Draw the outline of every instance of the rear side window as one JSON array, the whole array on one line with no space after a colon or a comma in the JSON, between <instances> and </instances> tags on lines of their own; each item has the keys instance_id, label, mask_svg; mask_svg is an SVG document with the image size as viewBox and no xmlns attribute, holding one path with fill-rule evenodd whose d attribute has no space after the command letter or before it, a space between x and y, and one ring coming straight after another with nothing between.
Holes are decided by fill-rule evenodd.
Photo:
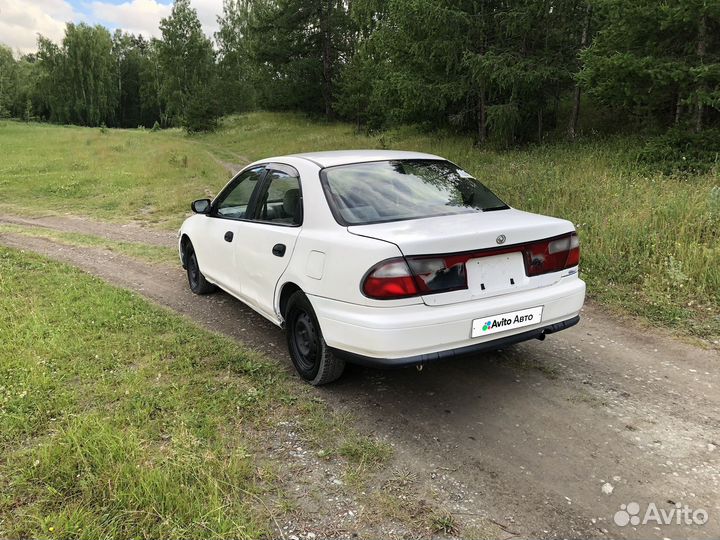
<instances>
[{"instance_id":1,"label":"rear side window","mask_svg":"<svg viewBox=\"0 0 720 540\"><path fill-rule=\"evenodd\" d=\"M299 178L286 172L275 170L270 170L266 178L266 189L260 194L255 213L255 220L284 225L300 225L302 221L302 202Z\"/></svg>"},{"instance_id":2,"label":"rear side window","mask_svg":"<svg viewBox=\"0 0 720 540\"><path fill-rule=\"evenodd\" d=\"M358 225L473 212L507 209L507 205L481 183L449 162L438 160L398 160L353 164L327 168L322 171L323 186L330 206L337 220L344 225Z\"/></svg>"}]
</instances>

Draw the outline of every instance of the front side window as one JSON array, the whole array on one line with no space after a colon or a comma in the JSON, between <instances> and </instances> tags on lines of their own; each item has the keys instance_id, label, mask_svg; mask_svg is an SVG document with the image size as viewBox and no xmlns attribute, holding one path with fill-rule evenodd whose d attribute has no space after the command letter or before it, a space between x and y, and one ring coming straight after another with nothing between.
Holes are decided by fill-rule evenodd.
<instances>
[{"instance_id":1,"label":"front side window","mask_svg":"<svg viewBox=\"0 0 720 540\"><path fill-rule=\"evenodd\" d=\"M344 225L360 225L383 222L423 218L444 215L507 209L507 205L481 183L451 163L439 160L395 160L363 163L331 167L323 170L323 185L328 201L337 220Z\"/></svg>"},{"instance_id":2,"label":"front side window","mask_svg":"<svg viewBox=\"0 0 720 540\"><path fill-rule=\"evenodd\" d=\"M299 177L277 170L269 170L266 181L267 189L260 195L254 218L260 221L286 225L300 225L302 221L302 203Z\"/></svg>"},{"instance_id":3,"label":"front side window","mask_svg":"<svg viewBox=\"0 0 720 540\"><path fill-rule=\"evenodd\" d=\"M244 172L236 180L227 190L219 196L218 201L215 205L215 212L217 216L225 218L236 219L246 219L248 207L253 193L264 171L264 167L258 167Z\"/></svg>"}]
</instances>

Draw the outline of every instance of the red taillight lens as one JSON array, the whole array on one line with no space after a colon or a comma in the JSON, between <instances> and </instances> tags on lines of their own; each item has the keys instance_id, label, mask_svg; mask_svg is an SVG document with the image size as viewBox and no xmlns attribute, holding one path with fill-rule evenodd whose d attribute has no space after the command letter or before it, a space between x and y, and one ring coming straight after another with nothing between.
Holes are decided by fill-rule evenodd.
<instances>
[{"instance_id":1,"label":"red taillight lens","mask_svg":"<svg viewBox=\"0 0 720 540\"><path fill-rule=\"evenodd\" d=\"M552 272L555 272L578 265L580 256L579 239L576 233L572 233L561 237L549 240L545 240L528 245L525 250L526 266L528 276L534 276Z\"/></svg>"},{"instance_id":2,"label":"red taillight lens","mask_svg":"<svg viewBox=\"0 0 720 540\"><path fill-rule=\"evenodd\" d=\"M385 299L402 298L419 294L415 281L405 260L401 258L397 258L382 262L371 270L366 277L363 283L363 293L370 298Z\"/></svg>"},{"instance_id":3,"label":"red taillight lens","mask_svg":"<svg viewBox=\"0 0 720 540\"><path fill-rule=\"evenodd\" d=\"M390 259L379 264L370 271L363 282L363 291L366 296L378 299L391 299L467 288L467 280L465 269L466 256L451 255L447 257L414 257Z\"/></svg>"}]
</instances>

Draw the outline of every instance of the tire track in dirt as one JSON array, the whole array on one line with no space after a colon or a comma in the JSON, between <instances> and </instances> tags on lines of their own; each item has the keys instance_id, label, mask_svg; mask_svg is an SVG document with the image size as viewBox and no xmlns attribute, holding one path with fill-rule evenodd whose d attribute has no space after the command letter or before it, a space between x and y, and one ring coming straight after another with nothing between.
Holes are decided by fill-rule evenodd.
<instances>
[{"instance_id":1,"label":"tire track in dirt","mask_svg":"<svg viewBox=\"0 0 720 540\"><path fill-rule=\"evenodd\" d=\"M113 223L75 216L66 216L50 215L34 217L27 217L4 214L0 214L0 224L15 225L31 227L38 227L65 232L97 236L109 240L120 242L132 242L146 244L159 247L175 247L177 243L177 235L173 232L157 230L134 223L127 224Z\"/></svg>"}]
</instances>

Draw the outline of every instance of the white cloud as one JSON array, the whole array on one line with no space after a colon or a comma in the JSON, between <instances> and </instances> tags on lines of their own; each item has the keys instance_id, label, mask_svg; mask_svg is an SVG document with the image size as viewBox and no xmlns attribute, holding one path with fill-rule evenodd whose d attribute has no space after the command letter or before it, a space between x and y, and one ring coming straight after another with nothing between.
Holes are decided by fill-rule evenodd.
<instances>
[{"instance_id":1,"label":"white cloud","mask_svg":"<svg viewBox=\"0 0 720 540\"><path fill-rule=\"evenodd\" d=\"M89 3L88 8L92 17L100 22L109 26L113 29L119 28L135 34L142 34L146 37L159 35L158 25L161 19L168 16L171 9L170 5L160 3L154 0L132 0L119 4L97 1Z\"/></svg>"},{"instance_id":2,"label":"white cloud","mask_svg":"<svg viewBox=\"0 0 720 540\"><path fill-rule=\"evenodd\" d=\"M191 5L198 11L198 17L203 27L204 31L208 37L213 38L214 32L216 32L218 28L217 21L217 16L222 13L223 0L191 0Z\"/></svg>"},{"instance_id":3,"label":"white cloud","mask_svg":"<svg viewBox=\"0 0 720 540\"><path fill-rule=\"evenodd\" d=\"M58 43L63 38L66 21L97 23L107 26L111 31L117 28L147 37L159 37L159 21L170 14L171 4L154 0L128 0L120 4L99 0L93 0L81 4L85 13L76 12L68 0L0 0L0 42L23 53L35 51L38 32ZM222 0L191 0L191 5L196 9L205 34L212 39L217 28L217 17L222 11Z\"/></svg>"},{"instance_id":4,"label":"white cloud","mask_svg":"<svg viewBox=\"0 0 720 540\"><path fill-rule=\"evenodd\" d=\"M146 37L152 36L156 37L160 36L159 26L160 20L170 14L171 4L162 3L155 0L129 0L123 3L117 4L95 0L88 4L89 10L93 18L108 26L112 29L119 28L135 34L142 34ZM222 10L222 0L191 0L191 4L198 12L198 17L202 23L204 32L211 38L217 29L216 17Z\"/></svg>"},{"instance_id":5,"label":"white cloud","mask_svg":"<svg viewBox=\"0 0 720 540\"><path fill-rule=\"evenodd\" d=\"M33 52L37 49L37 34L41 34L54 41L60 41L64 35L65 21L78 19L78 15L66 0L34 0L30 2L22 0L0 0L0 41L14 50L22 53Z\"/></svg>"}]
</instances>

